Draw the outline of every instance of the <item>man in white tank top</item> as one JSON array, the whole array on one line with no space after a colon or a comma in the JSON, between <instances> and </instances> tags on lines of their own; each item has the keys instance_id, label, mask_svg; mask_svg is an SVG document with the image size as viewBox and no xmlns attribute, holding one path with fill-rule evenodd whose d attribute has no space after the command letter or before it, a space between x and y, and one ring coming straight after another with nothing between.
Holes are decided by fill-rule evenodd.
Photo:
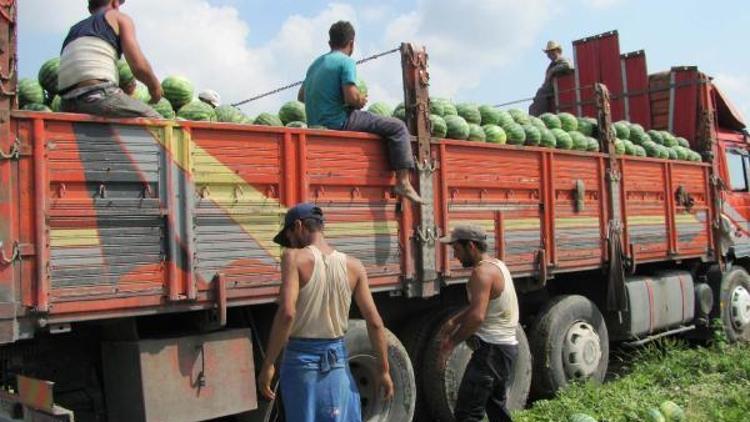
<instances>
[{"instance_id":1,"label":"man in white tank top","mask_svg":"<svg viewBox=\"0 0 750 422\"><path fill-rule=\"evenodd\" d=\"M516 328L518 324L519 308L513 281L505 263L487 254L487 234L481 227L470 225L457 225L449 236L440 239L442 243L451 245L455 256L465 268L474 268L466 288L470 305L450 320L443 329L442 354L445 361L456 345L465 341L474 351L460 384L455 411L456 422L481 422L486 412L490 422L511 421L511 416L506 407L507 390L514 359L517 354Z\"/></svg>"},{"instance_id":2,"label":"man in white tank top","mask_svg":"<svg viewBox=\"0 0 750 422\"><path fill-rule=\"evenodd\" d=\"M324 221L322 210L313 204L303 203L287 211L284 227L273 240L286 248L282 256L282 282L278 302L279 307L274 318L264 361L259 374L259 388L262 395L271 400L276 396L271 386L275 373L275 362L286 345L280 371L280 383L286 419L290 422L361 422L360 398L348 365L344 337L348 325L349 309L353 297L366 323L370 340L376 352L380 369L378 382L387 400L393 397L393 384L390 374L384 325L375 305L368 283L366 271L360 261L336 251L326 242L323 231Z\"/></svg>"}]
</instances>

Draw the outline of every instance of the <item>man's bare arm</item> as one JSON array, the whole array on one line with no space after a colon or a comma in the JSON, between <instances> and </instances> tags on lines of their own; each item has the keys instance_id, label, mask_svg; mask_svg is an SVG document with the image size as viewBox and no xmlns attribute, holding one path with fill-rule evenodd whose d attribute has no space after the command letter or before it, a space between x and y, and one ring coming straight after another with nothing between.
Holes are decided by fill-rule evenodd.
<instances>
[{"instance_id":1,"label":"man's bare arm","mask_svg":"<svg viewBox=\"0 0 750 422\"><path fill-rule=\"evenodd\" d=\"M459 344L467 339L476 332L484 321L488 304L492 292L493 278L496 273L488 266L480 266L476 268L469 282L468 287L471 297L471 301L468 307L457 322L458 327L451 337L452 344ZM500 288L504 288L504 283Z\"/></svg>"},{"instance_id":2,"label":"man's bare arm","mask_svg":"<svg viewBox=\"0 0 750 422\"><path fill-rule=\"evenodd\" d=\"M161 99L162 93L160 82L154 73L150 64L143 53L137 40L134 23L130 17L117 11L117 19L122 47L125 58L135 77L146 85L151 96L151 102L156 103Z\"/></svg>"},{"instance_id":3,"label":"man's bare arm","mask_svg":"<svg viewBox=\"0 0 750 422\"><path fill-rule=\"evenodd\" d=\"M367 97L361 94L358 88L355 84L347 84L342 86L342 91L344 99L346 105L355 109L362 109L366 105L367 101Z\"/></svg>"}]
</instances>

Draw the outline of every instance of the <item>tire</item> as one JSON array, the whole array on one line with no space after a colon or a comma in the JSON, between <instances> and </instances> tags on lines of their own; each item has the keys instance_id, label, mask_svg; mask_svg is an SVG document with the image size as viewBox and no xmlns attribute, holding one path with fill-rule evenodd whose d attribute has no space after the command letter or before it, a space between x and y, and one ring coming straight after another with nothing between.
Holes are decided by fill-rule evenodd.
<instances>
[{"instance_id":1,"label":"tire","mask_svg":"<svg viewBox=\"0 0 750 422\"><path fill-rule=\"evenodd\" d=\"M723 275L720 288L719 294L716 295L718 302L715 308L719 314L715 316L721 318L727 338L728 342L750 342L750 302L748 297L750 294L750 277L744 268L736 267Z\"/></svg>"},{"instance_id":2,"label":"tire","mask_svg":"<svg viewBox=\"0 0 750 422\"><path fill-rule=\"evenodd\" d=\"M375 382L378 371L377 356L370 343L365 322L361 320L350 320L348 329L345 339L349 357L349 364L354 378L358 385L362 403L362 422L411 421L414 413L416 397L416 388L413 368L408 355L404 347L394 334L386 329L386 339L388 346L388 356L390 367L390 372L395 388L395 395L392 401L386 402L382 396L382 391Z\"/></svg>"},{"instance_id":3,"label":"tire","mask_svg":"<svg viewBox=\"0 0 750 422\"><path fill-rule=\"evenodd\" d=\"M439 324L435 327L433 335L425 349L422 366L423 376L423 387L425 394L425 401L428 405L434 421L449 422L455 422L454 410L461 381L465 370L473 353L466 344L461 344L456 347L445 364L439 360L440 340L437 334L447 320L456 313L453 313L442 318ZM517 330L517 337L519 344L518 353L511 372L510 386L507 393L509 410L515 410L525 407L530 388L532 368L531 355L529 345L523 329L519 326Z\"/></svg>"},{"instance_id":4,"label":"tire","mask_svg":"<svg viewBox=\"0 0 750 422\"><path fill-rule=\"evenodd\" d=\"M540 313L532 329L530 346L533 358L532 392L535 397L552 397L556 391L565 386L573 379L589 379L601 383L605 378L609 356L609 342L607 328L603 317L595 304L585 297L577 295L566 295L554 298ZM562 357L567 353L567 358Z\"/></svg>"}]
</instances>

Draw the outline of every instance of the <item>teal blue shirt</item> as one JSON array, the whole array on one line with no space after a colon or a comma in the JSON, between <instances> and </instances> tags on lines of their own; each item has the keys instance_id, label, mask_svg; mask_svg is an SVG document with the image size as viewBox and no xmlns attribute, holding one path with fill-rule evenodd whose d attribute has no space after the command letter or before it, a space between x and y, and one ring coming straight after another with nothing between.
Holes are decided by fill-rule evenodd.
<instances>
[{"instance_id":1,"label":"teal blue shirt","mask_svg":"<svg viewBox=\"0 0 750 422\"><path fill-rule=\"evenodd\" d=\"M342 91L343 86L352 84L356 85L357 79L355 60L340 51L332 51L317 58L308 69L304 83L305 103L307 118L309 126L323 126L333 129L342 129L347 119L347 110Z\"/></svg>"}]
</instances>

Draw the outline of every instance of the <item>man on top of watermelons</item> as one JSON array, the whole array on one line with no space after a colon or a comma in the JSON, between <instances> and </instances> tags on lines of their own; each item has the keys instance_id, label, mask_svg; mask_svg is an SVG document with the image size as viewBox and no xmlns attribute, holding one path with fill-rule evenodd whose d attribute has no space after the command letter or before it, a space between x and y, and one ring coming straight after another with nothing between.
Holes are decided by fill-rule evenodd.
<instances>
[{"instance_id":1,"label":"man on top of watermelons","mask_svg":"<svg viewBox=\"0 0 750 422\"><path fill-rule=\"evenodd\" d=\"M160 114L144 103L127 95L118 85L119 80L118 61L123 54L135 77L148 87L152 104L158 103L162 96L162 91L159 81L141 50L136 38L134 24L130 17L118 10L125 0L88 0L88 8L91 16L75 24L70 30L62 46L58 82L59 91L62 98L62 111L75 112L111 117L142 117L161 118Z\"/></svg>"},{"instance_id":2,"label":"man on top of watermelons","mask_svg":"<svg viewBox=\"0 0 750 422\"><path fill-rule=\"evenodd\" d=\"M490 422L510 421L511 417L506 405L508 388L512 366L518 352L516 333L519 317L519 308L513 281L505 264L487 253L487 235L483 228L473 225L457 225L449 236L440 239L441 243L452 245L454 255L465 268L473 268L467 287L469 306L446 323L439 334L442 338L440 362L446 362L455 346L465 341L474 352L467 366L459 388L455 411L455 420L463 422L482 421L486 412Z\"/></svg>"},{"instance_id":3,"label":"man on top of watermelons","mask_svg":"<svg viewBox=\"0 0 750 422\"><path fill-rule=\"evenodd\" d=\"M204 103L208 104L214 108L221 106L221 100L220 96L217 92L213 90L208 89L199 93L198 97L200 101L204 102Z\"/></svg>"},{"instance_id":4,"label":"man on top of watermelons","mask_svg":"<svg viewBox=\"0 0 750 422\"><path fill-rule=\"evenodd\" d=\"M533 116L538 116L544 113L552 110L551 104L554 93L552 80L554 76L568 72L573 68L571 61L562 55L562 46L555 41L550 40L543 51L551 61L546 70L544 82L537 92L533 102L529 108L529 114Z\"/></svg>"},{"instance_id":5,"label":"man on top of watermelons","mask_svg":"<svg viewBox=\"0 0 750 422\"><path fill-rule=\"evenodd\" d=\"M354 48L355 30L349 22L339 21L331 26L329 32L329 44L331 51L317 58L308 69L305 80L299 91L298 100L304 102L309 126L324 126L330 129L367 132L379 135L387 139L390 165L396 171L397 179L396 194L406 197L415 202L422 203L422 199L411 185L409 178L410 173L415 167L408 130L405 124L397 118L379 116L361 109L367 104L367 94L359 91L356 64L351 57Z\"/></svg>"},{"instance_id":6,"label":"man on top of watermelons","mask_svg":"<svg viewBox=\"0 0 750 422\"><path fill-rule=\"evenodd\" d=\"M290 209L285 216L283 229L272 240L285 248L281 260L281 285L276 313L273 321L265 357L258 378L259 392L270 400L276 399L272 384L276 371L275 362L285 348L279 373L286 421L350 422L362 420L360 397L349 367L344 337L348 329L351 300L355 300L360 313L365 320L369 339L377 355L377 383L387 401L393 399L394 387L390 372L385 328L369 288L366 270L360 261L335 250L327 242L324 235L324 217L321 209L310 203L301 203Z\"/></svg>"}]
</instances>

